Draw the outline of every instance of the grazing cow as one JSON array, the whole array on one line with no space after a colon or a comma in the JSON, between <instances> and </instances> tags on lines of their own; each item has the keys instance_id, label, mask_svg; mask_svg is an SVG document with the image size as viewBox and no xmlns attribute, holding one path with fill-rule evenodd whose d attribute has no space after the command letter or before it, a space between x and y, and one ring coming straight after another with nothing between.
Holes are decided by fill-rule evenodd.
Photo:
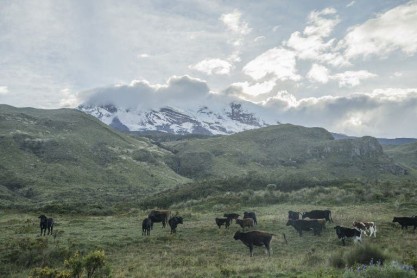
<instances>
[{"instance_id":1,"label":"grazing cow","mask_svg":"<svg viewBox=\"0 0 417 278\"><path fill-rule=\"evenodd\" d=\"M406 230L408 227L409 226L414 226L414 230L412 231L415 231L417 226L417 218L415 217L394 217L392 222L396 222L400 224L403 230L405 226Z\"/></svg>"},{"instance_id":2,"label":"grazing cow","mask_svg":"<svg viewBox=\"0 0 417 278\"><path fill-rule=\"evenodd\" d=\"M273 234L268 233L259 231L255 231L245 232L247 233L237 231L234 236L235 241L236 240L241 240L243 244L250 248L249 249L251 258L253 255L253 247L256 246L265 246L269 257L271 253L270 243L272 239Z\"/></svg>"},{"instance_id":3,"label":"grazing cow","mask_svg":"<svg viewBox=\"0 0 417 278\"><path fill-rule=\"evenodd\" d=\"M311 219L326 219L326 221L333 222L331 215L331 211L329 210L313 210L309 212L303 212L302 215L302 219L307 218L307 217Z\"/></svg>"},{"instance_id":4,"label":"grazing cow","mask_svg":"<svg viewBox=\"0 0 417 278\"><path fill-rule=\"evenodd\" d=\"M246 228L244 227L254 227L254 220L251 218L247 218L243 219L236 219L236 224L240 225L243 230Z\"/></svg>"},{"instance_id":5,"label":"grazing cow","mask_svg":"<svg viewBox=\"0 0 417 278\"><path fill-rule=\"evenodd\" d=\"M162 222L162 227L165 228L167 222L171 214L171 211L169 210L153 210L149 213L148 218L150 218L152 223L151 228L152 230L153 228L153 223L158 222Z\"/></svg>"},{"instance_id":6,"label":"grazing cow","mask_svg":"<svg viewBox=\"0 0 417 278\"><path fill-rule=\"evenodd\" d=\"M322 224L318 222L320 221L314 219L312 220L293 220L289 219L285 226L293 226L297 232L298 232L300 237L302 236L302 232L304 231L308 231L313 230L314 235L320 235L322 230Z\"/></svg>"},{"instance_id":7,"label":"grazing cow","mask_svg":"<svg viewBox=\"0 0 417 278\"><path fill-rule=\"evenodd\" d=\"M245 218L243 219L249 218L253 219L255 225L257 225L257 220L255 212L246 212L245 210L243 218Z\"/></svg>"},{"instance_id":8,"label":"grazing cow","mask_svg":"<svg viewBox=\"0 0 417 278\"><path fill-rule=\"evenodd\" d=\"M53 227L54 223L53 218L48 218L44 215L40 215L38 218L40 219L40 227L41 231L40 235L42 235L43 232L44 237L47 229L48 231L47 235L52 235L53 231Z\"/></svg>"},{"instance_id":9,"label":"grazing cow","mask_svg":"<svg viewBox=\"0 0 417 278\"><path fill-rule=\"evenodd\" d=\"M221 226L224 225L225 225L226 230L230 225L231 219L229 218L215 218L215 221L219 228L219 230Z\"/></svg>"},{"instance_id":10,"label":"grazing cow","mask_svg":"<svg viewBox=\"0 0 417 278\"><path fill-rule=\"evenodd\" d=\"M183 224L183 218L178 216L173 216L175 217L171 217L168 222L171 229L171 234L174 233L174 234L176 233L176 229L178 224Z\"/></svg>"},{"instance_id":11,"label":"grazing cow","mask_svg":"<svg viewBox=\"0 0 417 278\"><path fill-rule=\"evenodd\" d=\"M148 236L150 235L150 231L152 226L152 220L149 218L145 218L142 222L142 235L148 235Z\"/></svg>"},{"instance_id":12,"label":"grazing cow","mask_svg":"<svg viewBox=\"0 0 417 278\"><path fill-rule=\"evenodd\" d=\"M231 224L233 219L238 219L238 218L240 215L236 213L225 213L224 216L225 217L230 219L230 222Z\"/></svg>"},{"instance_id":13,"label":"grazing cow","mask_svg":"<svg viewBox=\"0 0 417 278\"><path fill-rule=\"evenodd\" d=\"M354 241L362 241L361 234L362 236L362 232L359 230L355 228L349 228L338 226L334 227L334 228L339 239L341 239L344 246L345 246L345 239L348 238L354 238Z\"/></svg>"},{"instance_id":14,"label":"grazing cow","mask_svg":"<svg viewBox=\"0 0 417 278\"><path fill-rule=\"evenodd\" d=\"M300 216L300 213L299 212L291 211L292 210L288 211L288 219L293 220L298 220Z\"/></svg>"},{"instance_id":15,"label":"grazing cow","mask_svg":"<svg viewBox=\"0 0 417 278\"><path fill-rule=\"evenodd\" d=\"M376 230L377 232L376 226L374 222L362 222L354 221L353 223L353 227L358 229L362 231L366 236L372 236L376 237ZM367 233L365 232L369 232L369 235Z\"/></svg>"}]
</instances>

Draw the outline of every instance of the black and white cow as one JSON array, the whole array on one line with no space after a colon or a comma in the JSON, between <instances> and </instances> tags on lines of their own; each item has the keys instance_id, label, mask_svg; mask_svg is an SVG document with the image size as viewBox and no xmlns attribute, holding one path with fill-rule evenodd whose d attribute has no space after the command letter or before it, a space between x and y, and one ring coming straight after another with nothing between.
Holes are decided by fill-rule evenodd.
<instances>
[{"instance_id":1,"label":"black and white cow","mask_svg":"<svg viewBox=\"0 0 417 278\"><path fill-rule=\"evenodd\" d=\"M377 231L375 222L364 222L354 221L353 223L353 227L363 231L364 234L371 237L372 235L375 237L376 237L376 233ZM367 233L365 232L369 232L369 236Z\"/></svg>"},{"instance_id":2,"label":"black and white cow","mask_svg":"<svg viewBox=\"0 0 417 278\"><path fill-rule=\"evenodd\" d=\"M361 238L362 233L361 231L355 228L350 228L338 226L334 227L334 228L339 239L341 239L344 246L345 246L345 239L348 238L353 238L355 243L357 241L363 242L362 241L362 236Z\"/></svg>"}]
</instances>

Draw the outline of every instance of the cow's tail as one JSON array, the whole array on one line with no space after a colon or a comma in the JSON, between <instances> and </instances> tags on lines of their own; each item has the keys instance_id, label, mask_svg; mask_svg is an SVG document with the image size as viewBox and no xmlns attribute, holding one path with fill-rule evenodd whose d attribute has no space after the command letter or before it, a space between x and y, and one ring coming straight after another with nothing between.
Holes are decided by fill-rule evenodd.
<instances>
[{"instance_id":1,"label":"cow's tail","mask_svg":"<svg viewBox=\"0 0 417 278\"><path fill-rule=\"evenodd\" d=\"M288 243L285 233L281 234L283 235L284 240L287 245Z\"/></svg>"}]
</instances>

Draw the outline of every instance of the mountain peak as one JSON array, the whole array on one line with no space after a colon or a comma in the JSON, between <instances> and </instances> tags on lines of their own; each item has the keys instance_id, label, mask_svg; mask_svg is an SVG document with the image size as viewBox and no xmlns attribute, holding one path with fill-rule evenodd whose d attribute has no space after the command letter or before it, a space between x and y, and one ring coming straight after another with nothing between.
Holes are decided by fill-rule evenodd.
<instances>
[{"instance_id":1,"label":"mountain peak","mask_svg":"<svg viewBox=\"0 0 417 278\"><path fill-rule=\"evenodd\" d=\"M267 126L270 124L262 120L254 113L249 111L242 103L235 102L231 102L220 108L214 109L206 105L182 109L170 106L163 106L151 109L135 109L120 107L112 104L98 105L89 104L87 105L80 105L78 109L99 119L103 122L121 131L161 131L176 134L191 134L220 135L231 134L242 131Z\"/></svg>"}]
</instances>

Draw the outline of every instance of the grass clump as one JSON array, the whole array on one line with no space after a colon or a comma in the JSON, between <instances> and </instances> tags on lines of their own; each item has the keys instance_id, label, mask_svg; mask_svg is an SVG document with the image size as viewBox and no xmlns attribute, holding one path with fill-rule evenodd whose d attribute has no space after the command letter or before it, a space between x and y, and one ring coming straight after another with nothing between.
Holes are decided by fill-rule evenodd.
<instances>
[{"instance_id":1,"label":"grass clump","mask_svg":"<svg viewBox=\"0 0 417 278\"><path fill-rule=\"evenodd\" d=\"M400 278L417 277L414 269L412 266L406 265L394 261L389 264L383 265L377 263L377 264L372 263L368 265L364 264L362 265L358 265L354 268L350 268L343 273L343 278L347 278L366 277L372 278L376 277L381 278Z\"/></svg>"},{"instance_id":2,"label":"grass clump","mask_svg":"<svg viewBox=\"0 0 417 278\"><path fill-rule=\"evenodd\" d=\"M381 249L374 245L366 244L364 244L356 247L346 254L346 265L349 266L353 266L357 264L369 264L373 262L379 262L382 266L388 257Z\"/></svg>"}]
</instances>

